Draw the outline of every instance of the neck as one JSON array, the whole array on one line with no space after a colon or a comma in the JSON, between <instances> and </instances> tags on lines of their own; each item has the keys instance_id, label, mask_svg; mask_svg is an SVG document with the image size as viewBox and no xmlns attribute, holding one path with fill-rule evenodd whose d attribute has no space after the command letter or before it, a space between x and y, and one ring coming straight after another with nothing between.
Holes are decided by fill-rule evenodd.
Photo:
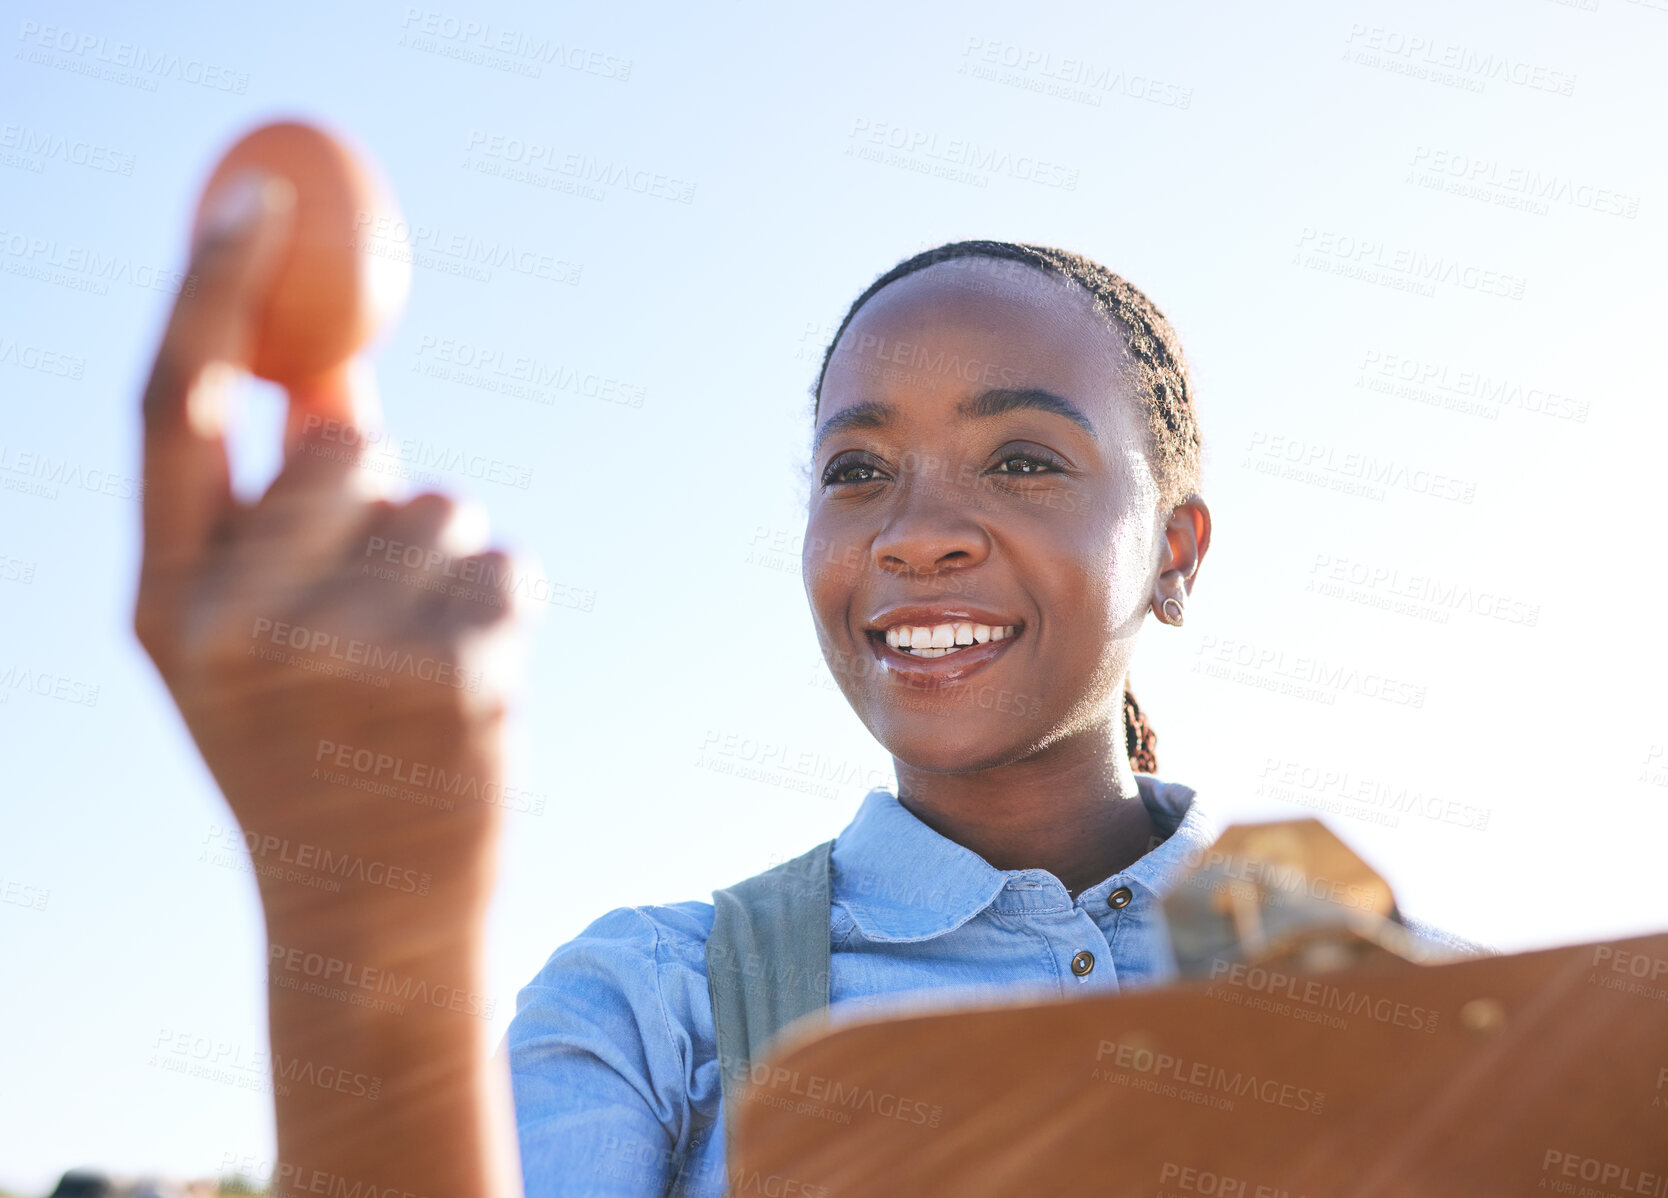
<instances>
[{"instance_id":1,"label":"neck","mask_svg":"<svg viewBox=\"0 0 1668 1198\"><path fill-rule=\"evenodd\" d=\"M900 804L934 831L974 852L998 870L1044 869L1056 876L1073 896L1122 870L1148 852L1157 833L1141 799L1128 758L1120 708L1117 715L1021 761L964 774L922 772L895 758Z\"/></svg>"}]
</instances>

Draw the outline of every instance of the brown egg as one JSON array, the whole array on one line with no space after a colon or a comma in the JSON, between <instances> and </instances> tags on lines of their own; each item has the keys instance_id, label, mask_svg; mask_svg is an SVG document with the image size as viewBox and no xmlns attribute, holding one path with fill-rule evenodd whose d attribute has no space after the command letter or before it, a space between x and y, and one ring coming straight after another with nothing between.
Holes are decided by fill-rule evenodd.
<instances>
[{"instance_id":1,"label":"brown egg","mask_svg":"<svg viewBox=\"0 0 1668 1198\"><path fill-rule=\"evenodd\" d=\"M227 151L204 187L193 227L200 225L207 198L237 170L254 168L287 177L297 192L292 241L274 279L261 317L250 369L256 376L295 388L333 372L358 353L402 307L411 281L411 245L396 203L376 166L337 137L311 125L283 121L255 129Z\"/></svg>"}]
</instances>

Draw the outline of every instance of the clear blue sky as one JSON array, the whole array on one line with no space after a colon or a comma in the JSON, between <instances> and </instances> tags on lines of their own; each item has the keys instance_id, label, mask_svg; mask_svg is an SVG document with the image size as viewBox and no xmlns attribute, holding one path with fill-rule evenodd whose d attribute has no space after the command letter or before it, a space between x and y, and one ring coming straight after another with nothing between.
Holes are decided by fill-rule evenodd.
<instances>
[{"instance_id":1,"label":"clear blue sky","mask_svg":"<svg viewBox=\"0 0 1668 1198\"><path fill-rule=\"evenodd\" d=\"M138 552L138 397L199 188L220 151L251 123L290 113L329 121L375 152L418 230L414 297L378 359L389 426L447 457L489 458L527 486L440 471L438 485L480 497L506 542L533 552L561 591L534 643L518 776L544 810L511 816L491 951L500 1032L519 988L555 946L614 905L697 898L835 833L890 764L828 681L810 626L798 567L811 377L833 323L871 278L918 248L967 235L1039 241L1087 252L1146 288L1180 328L1200 389L1215 540L1184 629L1148 628L1135 685L1160 734L1162 774L1196 787L1225 820L1319 814L1387 873L1408 906L1453 929L1513 949L1668 927L1668 716L1662 700L1660 447L1668 422L1663 372L1668 6L1662 0L1084 5L1043 19L1002 4L842 4L799 15L777 6L330 5L9 4L0 77L0 931L0 1185L36 1191L77 1163L197 1174L272 1154L271 1107L253 1059L265 1049L262 943L252 880L216 855L229 816L128 625ZM278 403L254 391L239 435L239 478L256 489L273 469ZM553 383L531 400L494 391L471 362L535 358ZM546 273L473 266L446 251L459 241L571 264ZM178 1045L206 1044L232 1071L213 1079L178 1072ZM603 175L584 186L529 159Z\"/></svg>"}]
</instances>

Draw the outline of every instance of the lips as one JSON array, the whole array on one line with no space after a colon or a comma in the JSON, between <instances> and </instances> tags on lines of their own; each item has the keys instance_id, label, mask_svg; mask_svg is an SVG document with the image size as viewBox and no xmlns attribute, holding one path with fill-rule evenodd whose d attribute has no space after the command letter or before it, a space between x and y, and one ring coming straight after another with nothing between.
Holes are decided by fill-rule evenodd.
<instances>
[{"instance_id":1,"label":"lips","mask_svg":"<svg viewBox=\"0 0 1668 1198\"><path fill-rule=\"evenodd\" d=\"M1016 617L988 610L929 606L892 607L876 616L864 631L882 671L915 690L954 685L1005 654L1025 634L1026 626Z\"/></svg>"}]
</instances>

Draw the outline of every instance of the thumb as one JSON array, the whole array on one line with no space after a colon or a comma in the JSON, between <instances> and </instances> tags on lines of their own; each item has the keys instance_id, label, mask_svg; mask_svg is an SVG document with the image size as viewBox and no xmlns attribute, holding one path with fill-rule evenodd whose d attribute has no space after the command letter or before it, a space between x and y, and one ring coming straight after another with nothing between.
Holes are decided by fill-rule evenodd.
<instances>
[{"instance_id":1,"label":"thumb","mask_svg":"<svg viewBox=\"0 0 1668 1198\"><path fill-rule=\"evenodd\" d=\"M201 553L214 527L230 512L231 498L224 432L233 388L247 366L259 305L290 231L295 192L287 181L263 175L246 175L229 180L213 194L197 233L191 261L160 344L144 394L145 551L147 562L186 568Z\"/></svg>"}]
</instances>

